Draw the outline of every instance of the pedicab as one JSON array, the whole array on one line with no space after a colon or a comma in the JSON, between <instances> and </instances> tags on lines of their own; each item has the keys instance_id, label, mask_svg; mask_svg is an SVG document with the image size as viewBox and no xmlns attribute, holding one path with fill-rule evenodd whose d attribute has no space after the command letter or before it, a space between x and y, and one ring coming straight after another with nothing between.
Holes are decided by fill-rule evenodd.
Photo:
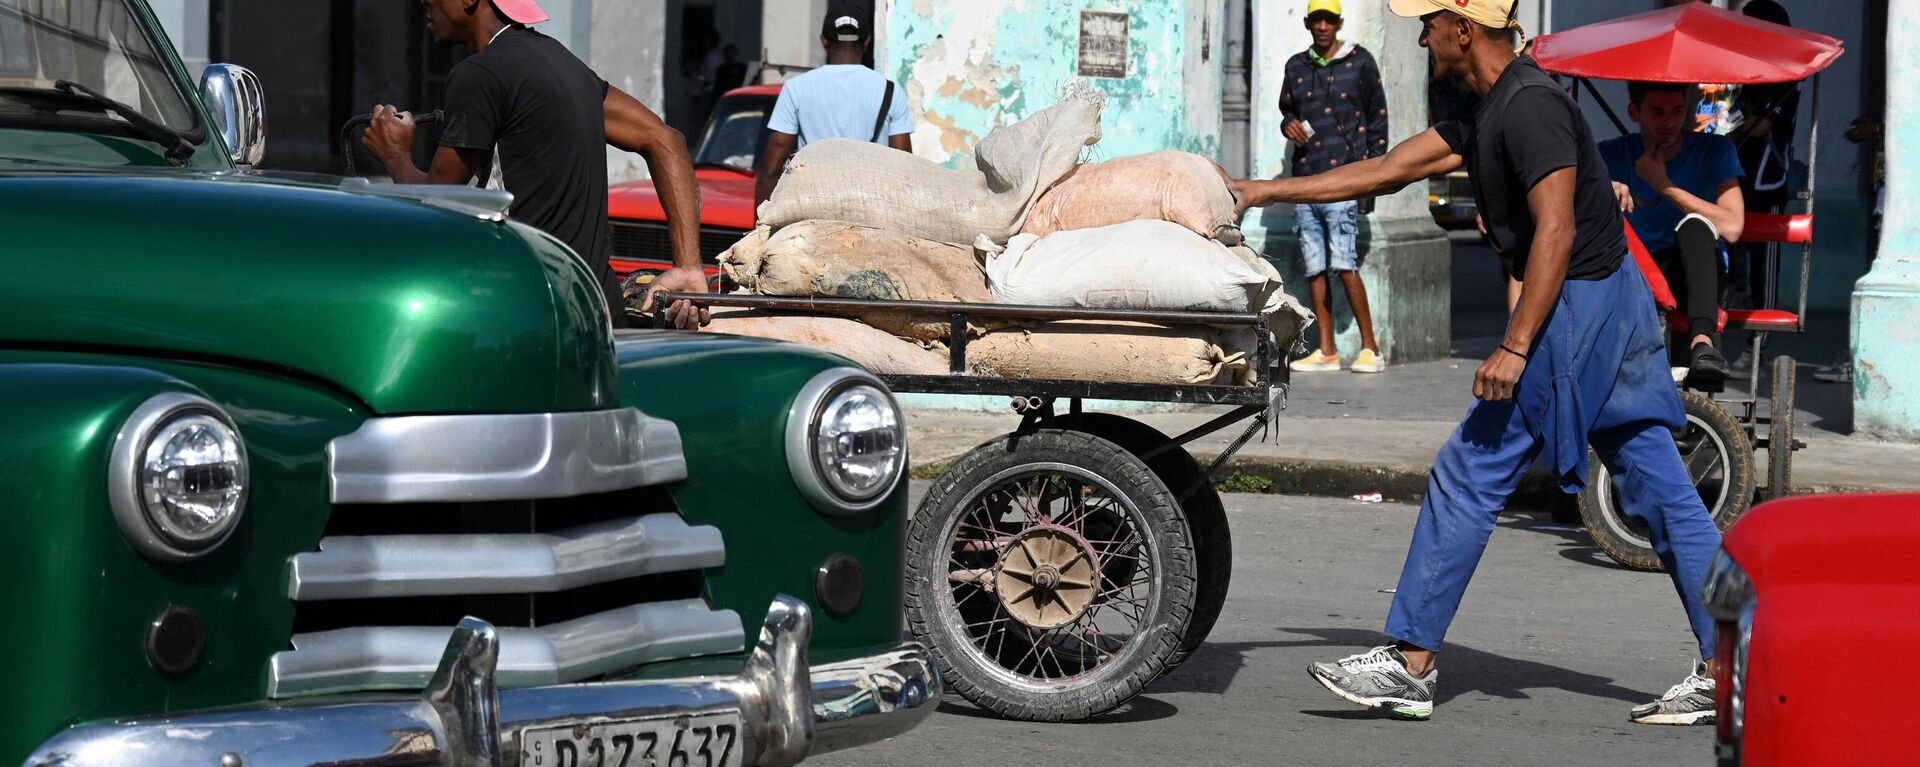
<instances>
[{"instance_id":1,"label":"pedicab","mask_svg":"<svg viewBox=\"0 0 1920 767\"><path fill-rule=\"evenodd\" d=\"M663 293L659 306L686 299L705 306L853 316L882 309L950 318L947 375L879 375L895 392L1003 396L1011 398L1017 426L953 461L933 483L908 527L905 607L910 628L930 648L948 688L998 716L1025 721L1079 721L1114 709L1187 660L1202 644L1222 612L1232 569L1231 536L1223 505L1209 478L1284 410L1289 383L1286 361L1298 345L1298 328L1269 327L1269 314L1084 308L830 298ZM969 372L969 330L979 319L1029 324L1082 321L1253 328L1256 341L1247 358L1251 380L1243 385L1176 385L1002 377ZM1083 409L1090 398L1234 407L1186 433L1171 436L1135 419ZM1184 446L1245 421L1240 436L1204 466Z\"/></svg>"},{"instance_id":2,"label":"pedicab","mask_svg":"<svg viewBox=\"0 0 1920 767\"><path fill-rule=\"evenodd\" d=\"M1760 399L1762 355L1769 334L1805 332L1813 230L1812 185L1799 196L1806 201L1804 214L1747 212L1742 242L1765 243L1766 294L1756 299L1761 308L1720 311L1720 329L1750 332L1748 391L1732 393L1681 386L1688 425L1676 433L1676 443L1701 496L1718 524L1724 529L1754 502L1755 449L1768 450L1767 498L1790 495L1792 454L1805 446L1794 437L1795 360L1783 354L1773 359L1765 408ZM1681 5L1541 36L1533 45L1533 55L1546 72L1573 77L1572 96L1585 89L1624 135L1630 131L1593 85L1592 79L1745 85L1811 82L1813 123L1808 161L1810 169L1818 159L1819 74L1843 53L1841 40L1768 22L1700 3ZM1607 470L1597 456L1590 456L1589 483L1579 500L1581 519L1599 547L1620 564L1643 570L1662 569L1643 522L1625 512ZM1687 318L1650 255L1629 226L1629 245L1673 334L1688 332ZM1782 246L1799 246L1798 302L1787 310L1778 295ZM1750 257L1736 250L1731 257Z\"/></svg>"}]
</instances>

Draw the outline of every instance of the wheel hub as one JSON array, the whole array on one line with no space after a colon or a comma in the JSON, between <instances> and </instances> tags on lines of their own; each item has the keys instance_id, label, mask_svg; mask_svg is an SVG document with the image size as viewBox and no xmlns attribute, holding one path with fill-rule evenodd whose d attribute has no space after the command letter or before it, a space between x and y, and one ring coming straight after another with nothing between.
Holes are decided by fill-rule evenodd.
<instances>
[{"instance_id":1,"label":"wheel hub","mask_svg":"<svg viewBox=\"0 0 1920 767\"><path fill-rule=\"evenodd\" d=\"M995 590L1009 614L1020 623L1039 630L1057 628L1077 621L1094 601L1099 570L1095 552L1085 539L1072 530L1053 526L1035 526L1016 536L1002 553L995 575Z\"/></svg>"}]
</instances>

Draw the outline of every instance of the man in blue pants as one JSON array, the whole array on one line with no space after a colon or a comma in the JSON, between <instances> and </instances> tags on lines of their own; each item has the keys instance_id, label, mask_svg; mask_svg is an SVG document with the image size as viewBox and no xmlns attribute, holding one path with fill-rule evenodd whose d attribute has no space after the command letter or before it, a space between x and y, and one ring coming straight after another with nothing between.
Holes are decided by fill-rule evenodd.
<instances>
[{"instance_id":1,"label":"man in blue pants","mask_svg":"<svg viewBox=\"0 0 1920 767\"><path fill-rule=\"evenodd\" d=\"M1411 718L1430 717L1438 679L1436 655L1505 503L1538 457L1556 472L1564 489L1577 491L1586 481L1586 447L1591 444L1615 478L1627 513L1645 521L1655 549L1672 576L1705 662L1713 657L1713 626L1700 601L1700 590L1721 538L1679 457L1670 431L1684 424L1683 410L1668 370L1658 317L1647 284L1627 254L1619 208L1604 164L1580 110L1529 57L1519 55L1513 0L1391 0L1394 13L1423 20L1421 44L1432 52L1435 77L1461 76L1482 98L1474 115L1444 122L1394 147L1386 155L1311 177L1233 183L1242 208L1280 203L1320 203L1386 194L1466 166L1491 240L1509 272L1525 283L1502 344L1475 374L1473 406L1437 458L1386 628L1394 643L1308 669L1314 678L1344 700ZM1657 701L1631 710L1632 721L1652 724L1705 724L1713 721L1713 680L1701 666Z\"/></svg>"}]
</instances>

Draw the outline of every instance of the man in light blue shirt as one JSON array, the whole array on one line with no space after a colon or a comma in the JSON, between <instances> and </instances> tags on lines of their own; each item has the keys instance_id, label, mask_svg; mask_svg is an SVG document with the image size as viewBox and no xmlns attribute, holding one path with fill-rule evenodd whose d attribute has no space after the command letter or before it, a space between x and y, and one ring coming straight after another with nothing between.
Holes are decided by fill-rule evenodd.
<instances>
[{"instance_id":1,"label":"man in light blue shirt","mask_svg":"<svg viewBox=\"0 0 1920 767\"><path fill-rule=\"evenodd\" d=\"M862 62L873 41L859 5L837 4L829 9L823 23L821 41L827 56L827 64L785 82L768 123L769 134L757 174L755 207L769 198L792 153L810 143L835 137L884 144L910 154L912 125L904 91Z\"/></svg>"}]
</instances>

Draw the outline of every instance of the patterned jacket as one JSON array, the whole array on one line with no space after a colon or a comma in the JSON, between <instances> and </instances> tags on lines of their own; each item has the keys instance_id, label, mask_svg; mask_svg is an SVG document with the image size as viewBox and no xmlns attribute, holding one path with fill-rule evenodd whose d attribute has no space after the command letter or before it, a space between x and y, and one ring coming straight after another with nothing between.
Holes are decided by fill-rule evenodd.
<instances>
[{"instance_id":1,"label":"patterned jacket","mask_svg":"<svg viewBox=\"0 0 1920 767\"><path fill-rule=\"evenodd\" d=\"M1381 75L1375 59L1363 46L1344 42L1338 54L1323 67L1310 50L1292 56L1285 65L1280 111L1287 120L1305 120L1315 132L1305 145L1293 146L1292 175L1297 177L1322 173L1341 166L1384 154L1388 148L1388 115Z\"/></svg>"}]
</instances>

